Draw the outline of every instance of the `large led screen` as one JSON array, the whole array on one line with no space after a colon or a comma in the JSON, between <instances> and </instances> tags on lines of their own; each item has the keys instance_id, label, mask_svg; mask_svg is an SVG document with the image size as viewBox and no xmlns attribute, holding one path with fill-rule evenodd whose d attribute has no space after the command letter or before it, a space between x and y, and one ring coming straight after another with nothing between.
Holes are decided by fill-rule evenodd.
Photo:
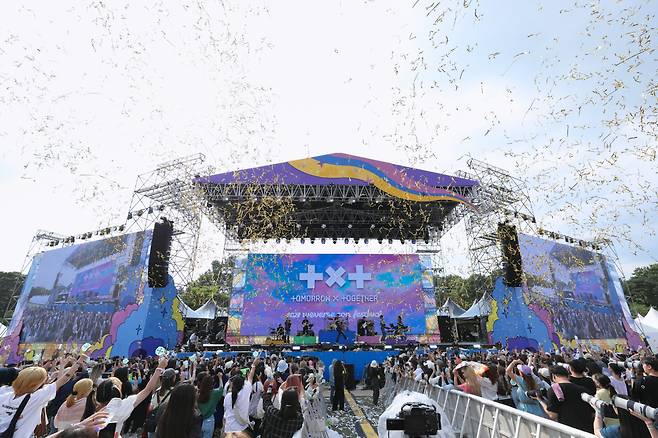
<instances>
[{"instance_id":1,"label":"large led screen","mask_svg":"<svg viewBox=\"0 0 658 438\"><path fill-rule=\"evenodd\" d=\"M304 319L308 319L313 325L316 332L328 328L329 318L340 316L347 320L349 329L356 331L357 321L362 318L374 320L383 314L386 324L395 324L399 315L408 327L410 335L423 335L436 329L435 318L426 318L426 309L435 312L435 302L431 279L427 279L428 266L416 255L312 254L251 254L245 259L238 260L230 309L230 325L237 336L267 336L288 316L291 320L293 334L299 330ZM433 321L428 327L427 320Z\"/></svg>"},{"instance_id":2,"label":"large led screen","mask_svg":"<svg viewBox=\"0 0 658 438\"><path fill-rule=\"evenodd\" d=\"M109 332L114 313L135 302L137 291L144 288L145 272L151 241L152 231L145 231L56 249L39 254L34 259L12 321L10 333L18 322L22 322L20 343L62 343L96 341Z\"/></svg>"},{"instance_id":3,"label":"large led screen","mask_svg":"<svg viewBox=\"0 0 658 438\"><path fill-rule=\"evenodd\" d=\"M555 331L565 339L623 339L626 335L623 322L624 311L627 307L621 291L617 291L616 273L607 262L603 255L580 248L526 235L519 234L519 244L529 301L535 306L541 306L550 318Z\"/></svg>"}]
</instances>

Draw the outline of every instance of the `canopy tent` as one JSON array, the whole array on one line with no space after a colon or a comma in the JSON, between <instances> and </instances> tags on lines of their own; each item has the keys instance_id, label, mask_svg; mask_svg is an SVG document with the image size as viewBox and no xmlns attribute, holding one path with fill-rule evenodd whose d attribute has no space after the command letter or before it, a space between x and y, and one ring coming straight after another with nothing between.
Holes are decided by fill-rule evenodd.
<instances>
[{"instance_id":1,"label":"canopy tent","mask_svg":"<svg viewBox=\"0 0 658 438\"><path fill-rule=\"evenodd\" d=\"M217 312L217 305L211 300L209 300L203 305L199 308L195 310L192 309L184 303L182 299L179 296L180 308L181 312L184 318L197 319L215 319Z\"/></svg>"},{"instance_id":2,"label":"canopy tent","mask_svg":"<svg viewBox=\"0 0 658 438\"><path fill-rule=\"evenodd\" d=\"M5 324L0 323L0 338L4 337L7 331L7 326L3 325Z\"/></svg>"},{"instance_id":3,"label":"canopy tent","mask_svg":"<svg viewBox=\"0 0 658 438\"><path fill-rule=\"evenodd\" d=\"M465 311L461 314L454 317L460 319L478 318L490 315L491 309L491 301L485 294L479 300L475 302Z\"/></svg>"},{"instance_id":4,"label":"canopy tent","mask_svg":"<svg viewBox=\"0 0 658 438\"><path fill-rule=\"evenodd\" d=\"M451 318L455 318L464 313L466 309L464 309L456 303L449 297L444 304L444 305L437 309L437 316L446 316Z\"/></svg>"},{"instance_id":5,"label":"canopy tent","mask_svg":"<svg viewBox=\"0 0 658 438\"><path fill-rule=\"evenodd\" d=\"M652 307L643 318L641 315L634 319L637 331L645 337L653 352L658 352L658 312Z\"/></svg>"}]
</instances>

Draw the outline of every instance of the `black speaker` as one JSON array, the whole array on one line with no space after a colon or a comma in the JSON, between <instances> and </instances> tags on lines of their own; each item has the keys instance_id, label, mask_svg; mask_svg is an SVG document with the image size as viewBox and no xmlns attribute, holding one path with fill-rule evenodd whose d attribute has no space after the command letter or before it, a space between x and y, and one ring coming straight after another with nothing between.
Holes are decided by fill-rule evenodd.
<instances>
[{"instance_id":1,"label":"black speaker","mask_svg":"<svg viewBox=\"0 0 658 438\"><path fill-rule=\"evenodd\" d=\"M522 271L523 273L522 261L516 228L515 226L500 223L498 226L498 237L501 244L503 262L504 276L504 284L509 287L521 287L523 280Z\"/></svg>"},{"instance_id":2,"label":"black speaker","mask_svg":"<svg viewBox=\"0 0 658 438\"><path fill-rule=\"evenodd\" d=\"M346 374L345 377L345 388L349 390L353 390L356 389L355 375L354 377L355 371L354 364L349 364L345 363L344 365Z\"/></svg>"},{"instance_id":3,"label":"black speaker","mask_svg":"<svg viewBox=\"0 0 658 438\"><path fill-rule=\"evenodd\" d=\"M168 269L171 246L171 242L173 234L173 222L162 217L162 222L157 222L154 227L149 259L148 272L148 286L156 288L165 287L168 282Z\"/></svg>"},{"instance_id":4,"label":"black speaker","mask_svg":"<svg viewBox=\"0 0 658 438\"><path fill-rule=\"evenodd\" d=\"M450 318L442 316L438 316L438 324L440 335L440 339L442 343L454 343L454 324Z\"/></svg>"}]
</instances>

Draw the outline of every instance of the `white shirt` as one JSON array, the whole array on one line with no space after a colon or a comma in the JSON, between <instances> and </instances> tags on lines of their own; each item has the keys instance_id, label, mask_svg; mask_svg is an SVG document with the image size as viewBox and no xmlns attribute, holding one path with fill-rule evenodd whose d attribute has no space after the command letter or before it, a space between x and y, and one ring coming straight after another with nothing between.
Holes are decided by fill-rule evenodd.
<instances>
[{"instance_id":1,"label":"white shirt","mask_svg":"<svg viewBox=\"0 0 658 438\"><path fill-rule=\"evenodd\" d=\"M132 395L124 399L114 398L106 405L105 409L110 415L106 423L116 423L115 435L119 437L125 421L131 414L135 407L135 402L138 395Z\"/></svg>"},{"instance_id":2,"label":"white shirt","mask_svg":"<svg viewBox=\"0 0 658 438\"><path fill-rule=\"evenodd\" d=\"M497 393L497 385L492 383L488 378L484 377L480 379L481 393L482 397L489 400L495 400L498 398Z\"/></svg>"},{"instance_id":3,"label":"white shirt","mask_svg":"<svg viewBox=\"0 0 658 438\"><path fill-rule=\"evenodd\" d=\"M249 405L249 415L257 419L257 410L259 402L261 398L264 387L260 381L256 380L255 384L252 384L252 388Z\"/></svg>"},{"instance_id":4,"label":"white shirt","mask_svg":"<svg viewBox=\"0 0 658 438\"><path fill-rule=\"evenodd\" d=\"M245 380L244 385L238 394L235 407L232 404L232 393L230 392L226 394L224 401L224 415L225 423L224 432L240 432L246 429L249 425L249 404L252 387L252 385L249 381ZM236 413L241 419L245 422L241 422L236 417Z\"/></svg>"},{"instance_id":5,"label":"white shirt","mask_svg":"<svg viewBox=\"0 0 658 438\"><path fill-rule=\"evenodd\" d=\"M611 386L614 388L618 395L623 396L628 396L628 389L624 381L625 380L619 380L613 377L610 378L611 384Z\"/></svg>"},{"instance_id":6,"label":"white shirt","mask_svg":"<svg viewBox=\"0 0 658 438\"><path fill-rule=\"evenodd\" d=\"M414 372L414 375L415 381L419 381L422 380L423 371L422 368L416 368Z\"/></svg>"},{"instance_id":7,"label":"white shirt","mask_svg":"<svg viewBox=\"0 0 658 438\"><path fill-rule=\"evenodd\" d=\"M33 434L34 430L41 420L41 411L49 402L54 399L57 391L56 384L51 383L36 391L30 395L30 398L25 407L20 418L18 419L13 437L16 438L30 438ZM13 389L0 395L0 431L6 431L14 415L26 395L16 398Z\"/></svg>"}]
</instances>

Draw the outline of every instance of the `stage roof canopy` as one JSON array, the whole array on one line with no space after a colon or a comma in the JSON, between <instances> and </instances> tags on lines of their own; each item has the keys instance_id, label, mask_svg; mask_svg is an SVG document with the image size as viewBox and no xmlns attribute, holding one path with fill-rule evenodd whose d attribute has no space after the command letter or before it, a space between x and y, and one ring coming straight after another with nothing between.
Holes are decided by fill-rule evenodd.
<instances>
[{"instance_id":1,"label":"stage roof canopy","mask_svg":"<svg viewBox=\"0 0 658 438\"><path fill-rule=\"evenodd\" d=\"M337 153L196 178L195 182L202 188L212 217L236 232L236 237L240 239L279 238L365 238L388 239L428 239L431 229L445 230L447 217L456 207L472 208L471 195L478 182L471 180L345 154Z\"/></svg>"}]
</instances>

